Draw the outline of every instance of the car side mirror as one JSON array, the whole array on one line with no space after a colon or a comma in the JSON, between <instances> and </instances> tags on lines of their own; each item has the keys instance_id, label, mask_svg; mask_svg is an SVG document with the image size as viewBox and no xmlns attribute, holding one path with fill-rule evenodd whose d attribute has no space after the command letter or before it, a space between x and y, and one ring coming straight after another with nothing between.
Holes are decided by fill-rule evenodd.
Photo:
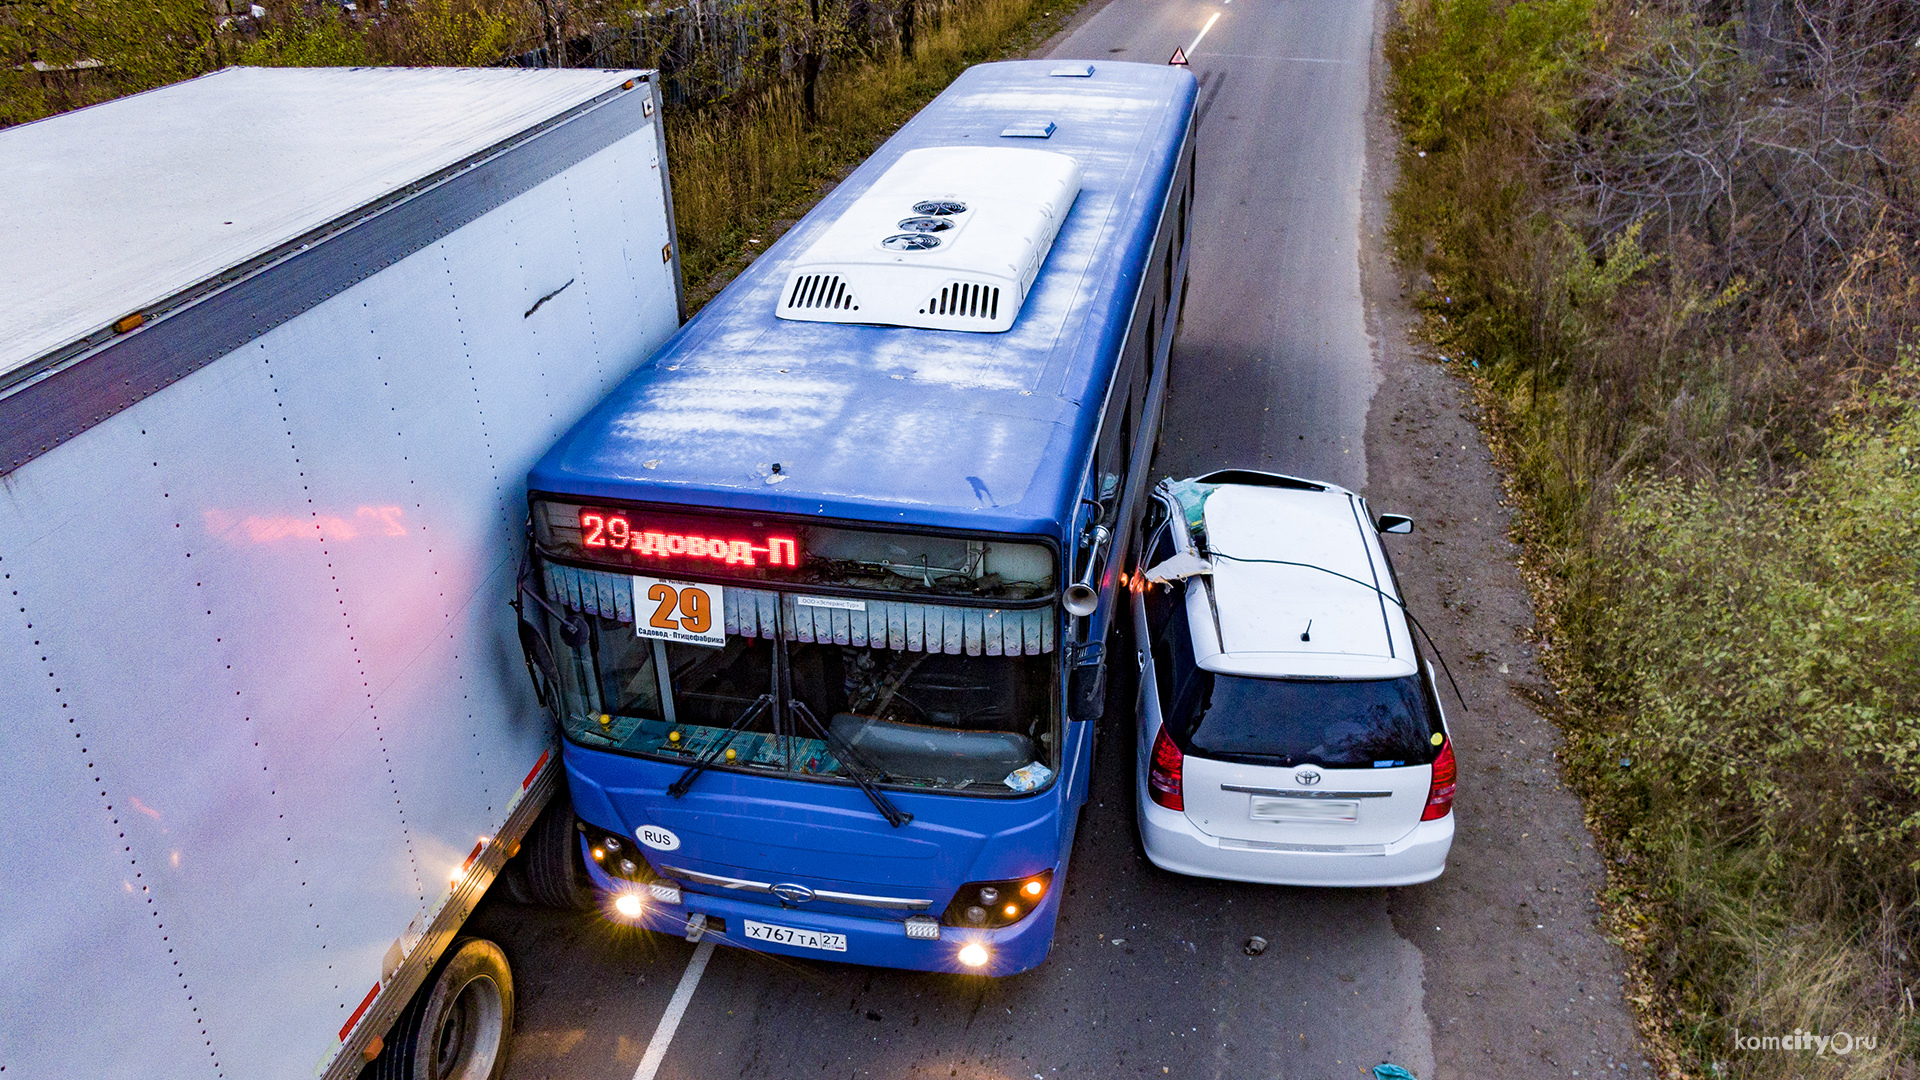
<instances>
[{"instance_id":1,"label":"car side mirror","mask_svg":"<svg viewBox=\"0 0 1920 1080\"><path fill-rule=\"evenodd\" d=\"M1413 531L1414 523L1412 518L1397 514L1383 514L1377 519L1376 528L1380 533L1399 534L1407 534Z\"/></svg>"}]
</instances>

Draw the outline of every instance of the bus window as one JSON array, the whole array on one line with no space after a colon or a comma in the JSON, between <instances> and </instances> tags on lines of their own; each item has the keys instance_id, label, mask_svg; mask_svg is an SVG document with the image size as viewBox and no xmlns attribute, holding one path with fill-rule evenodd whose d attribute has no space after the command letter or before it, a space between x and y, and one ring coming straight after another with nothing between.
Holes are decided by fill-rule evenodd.
<instances>
[{"instance_id":1,"label":"bus window","mask_svg":"<svg viewBox=\"0 0 1920 1080\"><path fill-rule=\"evenodd\" d=\"M806 550L800 570L788 578L793 582L906 593L933 593L995 599L1026 600L1045 596L1053 588L1053 557L1041 544L922 535L896 534L803 525L797 529Z\"/></svg>"},{"instance_id":2,"label":"bus window","mask_svg":"<svg viewBox=\"0 0 1920 1080\"><path fill-rule=\"evenodd\" d=\"M724 637L721 644L694 644L645 636L618 592L628 579L602 571L548 567L563 602L581 612L590 626L589 642L577 651L556 640L563 731L577 745L639 756L814 779L867 779L898 786L1006 794L1037 790L1059 769L1059 718L1053 694L1055 655L1052 606L1004 610L722 587ZM787 661L783 680L776 662L781 649Z\"/></svg>"},{"instance_id":3,"label":"bus window","mask_svg":"<svg viewBox=\"0 0 1920 1080\"><path fill-rule=\"evenodd\" d=\"M1176 219L1176 240L1174 250L1174 258L1185 254L1191 194L1191 178L1182 189Z\"/></svg>"},{"instance_id":4,"label":"bus window","mask_svg":"<svg viewBox=\"0 0 1920 1080\"><path fill-rule=\"evenodd\" d=\"M966 655L789 642L793 699L827 722L836 743L846 746L856 763L886 782L923 787L1026 789L1013 774L1036 761L1057 772L1056 718L1049 689L1050 657Z\"/></svg>"},{"instance_id":5,"label":"bus window","mask_svg":"<svg viewBox=\"0 0 1920 1080\"><path fill-rule=\"evenodd\" d=\"M773 653L770 641L733 636L720 648L637 637L631 624L604 617L587 616L592 630L588 647L578 653L559 646L567 655L562 664L562 716L565 733L581 745L695 760L731 730L737 731L721 750L723 760L744 765L781 766L775 732ZM735 750L733 759L723 758L727 747Z\"/></svg>"}]
</instances>

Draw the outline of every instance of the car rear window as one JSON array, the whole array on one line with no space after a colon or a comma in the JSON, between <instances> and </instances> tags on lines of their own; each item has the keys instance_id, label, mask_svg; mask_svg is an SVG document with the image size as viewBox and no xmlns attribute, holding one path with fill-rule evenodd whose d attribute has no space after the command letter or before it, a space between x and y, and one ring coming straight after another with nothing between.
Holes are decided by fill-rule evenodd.
<instances>
[{"instance_id":1,"label":"car rear window","mask_svg":"<svg viewBox=\"0 0 1920 1080\"><path fill-rule=\"evenodd\" d=\"M1243 677L1193 670L1176 695L1172 717L1179 740L1190 753L1225 760L1277 765L1317 764L1326 767L1394 767L1431 763L1438 752L1431 739L1439 731L1420 676L1362 681L1293 680Z\"/></svg>"}]
</instances>

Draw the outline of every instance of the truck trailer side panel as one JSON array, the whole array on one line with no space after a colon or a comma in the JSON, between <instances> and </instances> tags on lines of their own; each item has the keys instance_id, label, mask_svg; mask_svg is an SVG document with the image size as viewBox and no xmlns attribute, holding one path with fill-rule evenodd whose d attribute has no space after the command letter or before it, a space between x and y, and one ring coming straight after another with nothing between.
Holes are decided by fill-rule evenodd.
<instances>
[{"instance_id":1,"label":"truck trailer side panel","mask_svg":"<svg viewBox=\"0 0 1920 1080\"><path fill-rule=\"evenodd\" d=\"M215 290L138 332L173 327L170 350L216 356L131 402L92 400L103 414L0 477L0 567L14 612L1 626L0 865L8 882L0 922L0 1066L20 1077L96 1077L353 1075L360 1047L392 1017L505 856L500 833L525 826L550 768L551 722L531 697L509 609L525 514L524 477L536 456L678 325L678 285L651 84L608 96L637 73L563 72L580 83L572 97L629 113L622 133L473 217L430 201L501 157L466 163L392 205L420 212L385 238L406 250L383 257L378 214L238 279L257 299L220 313ZM329 290L292 272L330 243L382 264ZM310 302L249 337L233 319L296 293ZM534 156L561 124L509 151ZM455 223L422 243L419 221ZM45 375L43 390L78 367Z\"/></svg>"}]
</instances>

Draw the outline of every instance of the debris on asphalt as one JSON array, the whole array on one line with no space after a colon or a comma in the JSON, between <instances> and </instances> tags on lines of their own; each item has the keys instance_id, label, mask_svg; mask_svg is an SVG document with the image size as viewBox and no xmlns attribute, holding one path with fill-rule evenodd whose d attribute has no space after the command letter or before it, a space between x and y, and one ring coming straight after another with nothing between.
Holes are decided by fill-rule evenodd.
<instances>
[{"instance_id":1,"label":"debris on asphalt","mask_svg":"<svg viewBox=\"0 0 1920 1080\"><path fill-rule=\"evenodd\" d=\"M1376 1080L1418 1080L1413 1074L1404 1068L1390 1063L1383 1063L1373 1067L1373 1074Z\"/></svg>"},{"instance_id":2,"label":"debris on asphalt","mask_svg":"<svg viewBox=\"0 0 1920 1080\"><path fill-rule=\"evenodd\" d=\"M1261 936L1255 935L1248 938L1242 950L1249 956L1259 956L1268 948L1268 940Z\"/></svg>"}]
</instances>

